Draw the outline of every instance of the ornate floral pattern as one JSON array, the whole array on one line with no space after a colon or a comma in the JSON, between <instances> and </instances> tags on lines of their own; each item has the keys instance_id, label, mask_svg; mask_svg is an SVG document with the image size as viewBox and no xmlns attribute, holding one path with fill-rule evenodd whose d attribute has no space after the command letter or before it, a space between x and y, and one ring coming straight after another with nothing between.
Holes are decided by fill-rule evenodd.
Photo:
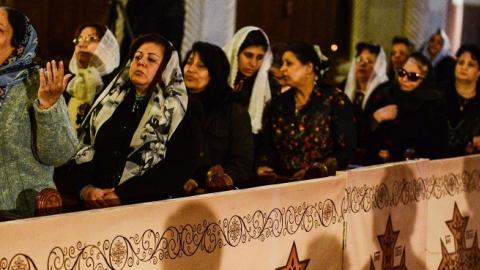
<instances>
[{"instance_id":1,"label":"ornate floral pattern","mask_svg":"<svg viewBox=\"0 0 480 270\"><path fill-rule=\"evenodd\" d=\"M313 203L305 202L299 205L292 205L267 211L258 210L244 216L235 215L215 222L206 219L197 224L185 224L177 227L171 226L161 233L150 229L130 237L118 235L111 240L105 240L92 244L78 242L75 246L65 247L54 247L50 252L47 263L47 269L125 269L145 263L158 264L164 260L170 260L185 256L192 256L198 252L213 253L217 248L234 247L256 240L263 241L295 234L300 231L307 232L337 224L343 224L347 214L353 214L405 204L414 203L419 201L453 196L461 193L480 192L480 171L475 170L421 178L393 180L391 185L384 183L372 186L348 186L345 191L345 195L338 209L335 201L331 199ZM3 257L0 261L0 270L27 269L37 269L33 261L29 256L22 254L17 254L10 260Z\"/></svg>"},{"instance_id":2,"label":"ornate floral pattern","mask_svg":"<svg viewBox=\"0 0 480 270\"><path fill-rule=\"evenodd\" d=\"M277 173L290 175L299 170L306 168L315 162L323 162L326 158L333 157L351 158L348 153L353 152L354 143L352 134L354 134L353 116L347 96L341 91L326 86L321 89L317 86L310 95L308 103L298 111L295 108L295 90L285 92L272 102L266 113L264 131L264 148L260 149L259 159L260 165L272 167ZM342 164L347 160L342 160L338 162ZM272 164L275 160L279 164Z\"/></svg>"}]
</instances>

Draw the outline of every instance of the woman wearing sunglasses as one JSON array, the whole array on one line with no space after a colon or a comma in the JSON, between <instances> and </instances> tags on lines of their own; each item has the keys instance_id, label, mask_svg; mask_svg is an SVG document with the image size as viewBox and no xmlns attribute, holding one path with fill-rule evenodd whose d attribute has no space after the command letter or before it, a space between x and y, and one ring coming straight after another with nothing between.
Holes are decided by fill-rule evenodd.
<instances>
[{"instance_id":1,"label":"woman wearing sunglasses","mask_svg":"<svg viewBox=\"0 0 480 270\"><path fill-rule=\"evenodd\" d=\"M384 97L377 101L375 107L379 108L373 114L372 134L369 144L370 157L373 163L402 160L406 158L416 157L423 158L441 158L446 154L448 131L445 102L441 94L436 90L432 66L429 60L420 53L412 53L398 73L398 80L390 87L385 89Z\"/></svg>"},{"instance_id":2,"label":"woman wearing sunglasses","mask_svg":"<svg viewBox=\"0 0 480 270\"><path fill-rule=\"evenodd\" d=\"M455 68L455 81L445 89L445 93L448 107L448 122L450 130L449 139L449 155L456 156L480 152L480 104L479 85L478 81L480 76L480 48L476 45L464 45L457 51L457 62Z\"/></svg>"}]
</instances>

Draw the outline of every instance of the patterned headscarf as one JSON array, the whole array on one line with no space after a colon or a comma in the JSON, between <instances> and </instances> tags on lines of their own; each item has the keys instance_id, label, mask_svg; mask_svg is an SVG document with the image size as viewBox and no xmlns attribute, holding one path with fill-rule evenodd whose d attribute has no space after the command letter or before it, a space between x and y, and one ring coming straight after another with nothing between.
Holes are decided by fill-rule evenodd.
<instances>
[{"instance_id":1,"label":"patterned headscarf","mask_svg":"<svg viewBox=\"0 0 480 270\"><path fill-rule=\"evenodd\" d=\"M265 105L271 98L271 93L268 78L268 73L273 57L269 46L268 47L261 66L258 71L254 82L249 104L248 111L251 119L252 131L255 134L261 130L262 126L262 116ZM256 30L260 30L263 34L268 43L268 37L260 28L252 26L246 26L239 30L232 39L223 49L230 63L231 71L230 69L229 84L233 89L238 70L238 59L239 49L250 32Z\"/></svg>"},{"instance_id":2,"label":"patterned headscarf","mask_svg":"<svg viewBox=\"0 0 480 270\"><path fill-rule=\"evenodd\" d=\"M185 115L188 100L186 88L183 80L177 52L173 51L160 79L162 83L156 82L144 113L139 123L130 143L131 152L127 155L127 160L120 181L122 183L133 177L142 175L165 158L167 150L166 144ZM94 145L97 132L100 128L113 114L119 105L130 91L135 91L134 87L127 87L130 83L129 76L130 61L97 99L82 125L84 133L80 135L81 145L74 158L77 164L88 162L92 160L94 155Z\"/></svg>"},{"instance_id":3,"label":"patterned headscarf","mask_svg":"<svg viewBox=\"0 0 480 270\"><path fill-rule=\"evenodd\" d=\"M28 19L26 18L26 29L24 37L18 46L14 50L11 56L3 63L1 63L0 70L0 111L12 87L12 86L17 84L27 77L34 67L33 62L36 52L36 48L38 43L37 34L35 30Z\"/></svg>"}]
</instances>

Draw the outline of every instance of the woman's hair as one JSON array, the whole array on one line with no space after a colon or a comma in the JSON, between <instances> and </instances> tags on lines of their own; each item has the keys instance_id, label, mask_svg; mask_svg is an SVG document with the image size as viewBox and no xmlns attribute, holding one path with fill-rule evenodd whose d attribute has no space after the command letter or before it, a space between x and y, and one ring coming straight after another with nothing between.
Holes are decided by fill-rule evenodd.
<instances>
[{"instance_id":1,"label":"woman's hair","mask_svg":"<svg viewBox=\"0 0 480 270\"><path fill-rule=\"evenodd\" d=\"M271 65L272 67L276 67L280 68L282 65L282 57L286 47L287 47L287 44L285 43L275 43L271 48L273 57Z\"/></svg>"},{"instance_id":2,"label":"woman's hair","mask_svg":"<svg viewBox=\"0 0 480 270\"><path fill-rule=\"evenodd\" d=\"M11 42L10 42L13 47L18 48L22 42L25 36L26 32L28 19L27 18L24 14L17 10L9 7L2 7L7 13L8 20L11 26L12 26L13 32Z\"/></svg>"},{"instance_id":3,"label":"woman's hair","mask_svg":"<svg viewBox=\"0 0 480 270\"><path fill-rule=\"evenodd\" d=\"M238 51L240 53L245 49L248 47L253 46L261 46L266 51L269 47L267 39L261 30L254 30L250 32L249 32L240 47Z\"/></svg>"},{"instance_id":4,"label":"woman's hair","mask_svg":"<svg viewBox=\"0 0 480 270\"><path fill-rule=\"evenodd\" d=\"M207 108L203 108L207 111L225 100L230 91L228 84L228 77L230 70L230 66L227 58L223 50L219 46L204 42L195 42L187 53L184 61L182 65L182 71L187 63L190 56L194 54L198 55L201 60L208 70L210 79L204 91L200 92L203 98L203 101Z\"/></svg>"},{"instance_id":5,"label":"woman's hair","mask_svg":"<svg viewBox=\"0 0 480 270\"><path fill-rule=\"evenodd\" d=\"M458 58L463 54L467 52L470 53L472 58L478 62L480 62L480 47L474 44L464 44L466 45L462 45L458 50L456 54L457 59Z\"/></svg>"},{"instance_id":6,"label":"woman's hair","mask_svg":"<svg viewBox=\"0 0 480 270\"><path fill-rule=\"evenodd\" d=\"M431 63L429 59L421 53L419 52L414 52L407 58L407 62L410 59L412 59L416 61L419 65L420 68L424 74L422 74L426 77L429 77L434 75L433 72L433 68Z\"/></svg>"},{"instance_id":7,"label":"woman's hair","mask_svg":"<svg viewBox=\"0 0 480 270\"><path fill-rule=\"evenodd\" d=\"M414 45L408 38L400 36L395 36L392 40L392 45L399 44L403 44L409 49L409 53L410 52L414 51Z\"/></svg>"},{"instance_id":8,"label":"woman's hair","mask_svg":"<svg viewBox=\"0 0 480 270\"><path fill-rule=\"evenodd\" d=\"M372 44L371 43L359 42L356 46L356 57L358 57L361 53L362 51L366 50L373 54L377 55L378 56L380 52L381 48L380 45Z\"/></svg>"},{"instance_id":9,"label":"woman's hair","mask_svg":"<svg viewBox=\"0 0 480 270\"><path fill-rule=\"evenodd\" d=\"M74 33L74 37L78 37L83 29L84 29L88 27L94 28L96 32L99 39L101 39L104 35L107 30L107 26L102 24L96 23L83 23L76 29Z\"/></svg>"},{"instance_id":10,"label":"woman's hair","mask_svg":"<svg viewBox=\"0 0 480 270\"><path fill-rule=\"evenodd\" d=\"M284 53L288 51L292 52L301 63L305 65L312 63L314 68L314 72L320 80L322 71L329 67L329 61L321 61L319 56L313 47L313 46L304 42L291 42L285 47Z\"/></svg>"},{"instance_id":11,"label":"woman's hair","mask_svg":"<svg viewBox=\"0 0 480 270\"><path fill-rule=\"evenodd\" d=\"M154 87L155 83L159 83L164 88L163 82L161 80L162 73L163 73L174 50L170 42L162 36L158 34L150 34L146 34L139 37L133 40L130 46L128 53L128 59L133 60L135 54L139 47L145 43L152 43L156 44L160 46L164 49L164 54L160 65L155 76L152 81L148 88Z\"/></svg>"}]
</instances>

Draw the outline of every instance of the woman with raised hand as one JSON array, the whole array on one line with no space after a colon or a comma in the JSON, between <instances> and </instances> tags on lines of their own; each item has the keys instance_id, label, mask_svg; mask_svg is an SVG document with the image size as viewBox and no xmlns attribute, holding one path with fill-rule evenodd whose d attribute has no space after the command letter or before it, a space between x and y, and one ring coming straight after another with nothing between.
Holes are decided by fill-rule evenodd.
<instances>
[{"instance_id":1,"label":"woman with raised hand","mask_svg":"<svg viewBox=\"0 0 480 270\"><path fill-rule=\"evenodd\" d=\"M325 84L320 81L323 65L313 46L301 42L289 44L283 53L281 69L287 84L292 88L271 101L265 113L264 124L256 172L258 176L268 182L276 182L284 180L298 180L334 174L336 169L344 169L352 158L355 149L356 139L352 105L347 96L340 90Z\"/></svg>"},{"instance_id":2,"label":"woman with raised hand","mask_svg":"<svg viewBox=\"0 0 480 270\"><path fill-rule=\"evenodd\" d=\"M200 154L200 126L195 106L189 102L180 67L177 53L166 39L156 34L147 34L133 41L129 54L130 61L107 88L102 92L93 105L82 127L81 146L74 158L75 165L72 174L72 181L76 181L80 195L88 209L170 198L181 193L183 185L192 174Z\"/></svg>"},{"instance_id":3,"label":"woman with raised hand","mask_svg":"<svg viewBox=\"0 0 480 270\"><path fill-rule=\"evenodd\" d=\"M69 113L71 122L75 129L78 129L89 110L95 98L113 78L114 70L119 66L120 56L118 44L112 32L104 25L93 23L87 23L79 26L75 32L73 42L75 45L75 49L69 64L69 69L75 76L69 83L67 87L67 92L70 97L68 104Z\"/></svg>"},{"instance_id":4,"label":"woman with raised hand","mask_svg":"<svg viewBox=\"0 0 480 270\"><path fill-rule=\"evenodd\" d=\"M252 26L248 26L239 29L230 42L223 48L230 64L230 72L228 82L233 90L235 100L247 108L251 119L252 131L255 135L262 129L262 117L265 104L270 100L271 96L268 74L272 58L267 35L260 28Z\"/></svg>"},{"instance_id":5,"label":"woman with raised hand","mask_svg":"<svg viewBox=\"0 0 480 270\"><path fill-rule=\"evenodd\" d=\"M75 133L70 124L66 105L62 96L70 75L64 75L64 67L63 62L52 61L47 64L45 69L40 69L32 62L36 52L37 42L37 34L30 22L22 13L12 8L2 7L0 11L0 182L0 212L4 211L23 217L33 216L35 207L35 197L42 189L55 186L52 178L54 166L63 165L74 153L77 142Z\"/></svg>"},{"instance_id":6,"label":"woman with raised hand","mask_svg":"<svg viewBox=\"0 0 480 270\"><path fill-rule=\"evenodd\" d=\"M231 99L231 89L228 83L229 63L222 49L212 44L201 42L196 42L187 54L183 67L185 82L190 98L199 100L203 106L202 134L203 142L201 160L198 168L185 188L186 193L193 191L192 187L208 188L206 190L223 190L233 188L233 186L242 187L246 186L251 174L253 163L253 140L249 115L245 108ZM218 183L208 180L207 175L213 166L221 166L224 172L233 181Z\"/></svg>"}]
</instances>

